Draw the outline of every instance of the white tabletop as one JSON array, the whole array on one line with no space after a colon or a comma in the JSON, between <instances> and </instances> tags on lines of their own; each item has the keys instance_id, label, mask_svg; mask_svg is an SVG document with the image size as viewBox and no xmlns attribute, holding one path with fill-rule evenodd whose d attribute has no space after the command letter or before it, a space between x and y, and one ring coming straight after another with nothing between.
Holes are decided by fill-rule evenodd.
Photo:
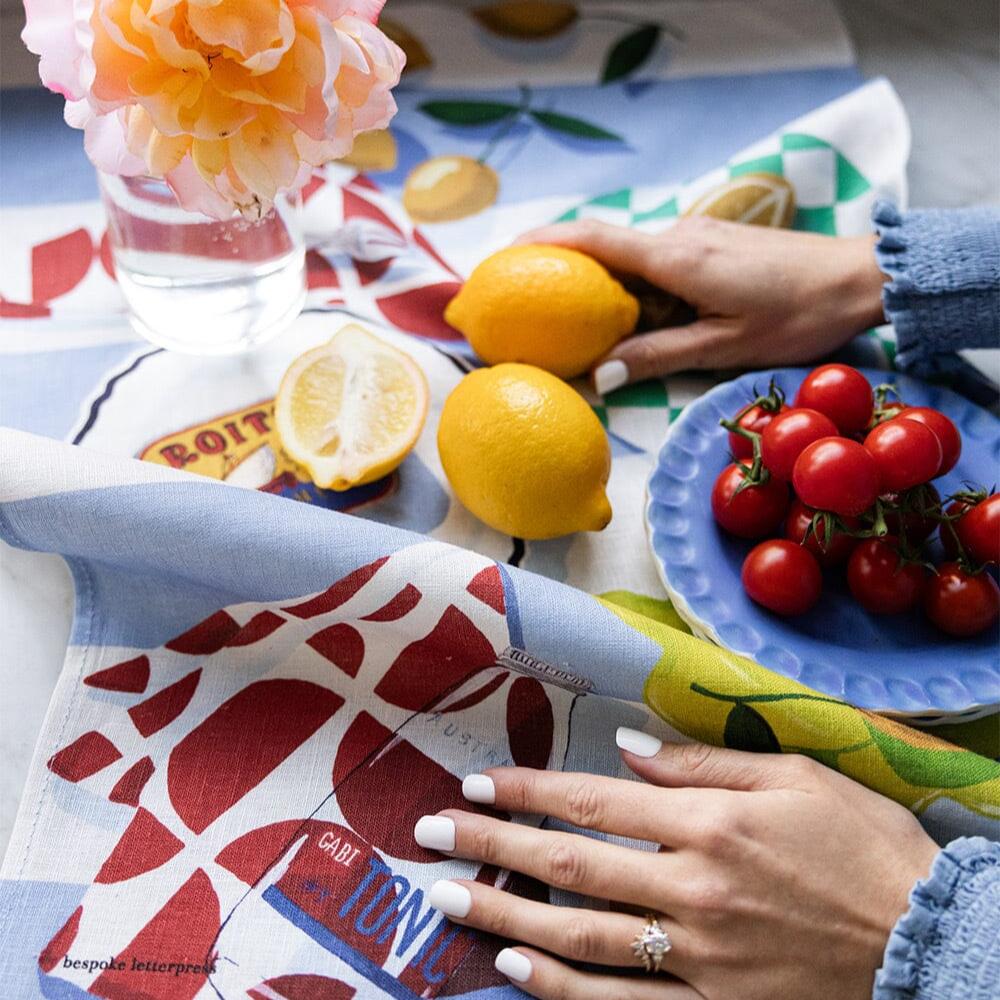
<instances>
[{"instance_id":1,"label":"white tabletop","mask_svg":"<svg viewBox=\"0 0 1000 1000\"><path fill-rule=\"evenodd\" d=\"M945 0L840 0L840 7L855 44L860 68L868 76L885 75L893 82L910 114L914 140L910 174L913 206L949 206L1000 201L1000 51L1000 18L995 0L967 0L958 6ZM0 852L5 848L35 744L61 666L72 618L72 582L65 564L57 556L19 551L0 542L0 757ZM18 40L20 6L0 3L0 54L4 86L25 85L35 80L35 59L23 51ZM1000 352L976 352L975 362L1000 382Z\"/></svg>"}]
</instances>

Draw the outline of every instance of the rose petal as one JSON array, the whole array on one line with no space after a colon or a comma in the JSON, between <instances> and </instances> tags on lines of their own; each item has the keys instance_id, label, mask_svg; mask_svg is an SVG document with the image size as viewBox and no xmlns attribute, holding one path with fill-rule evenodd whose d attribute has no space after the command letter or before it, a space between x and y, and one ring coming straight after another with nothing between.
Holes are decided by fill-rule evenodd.
<instances>
[{"instance_id":1,"label":"rose petal","mask_svg":"<svg viewBox=\"0 0 1000 1000\"><path fill-rule=\"evenodd\" d=\"M188 135L167 136L157 130L148 114L140 107L132 107L125 111L126 139L129 150L147 164L151 176L162 177L178 165L191 148L192 140Z\"/></svg>"},{"instance_id":2,"label":"rose petal","mask_svg":"<svg viewBox=\"0 0 1000 1000\"><path fill-rule=\"evenodd\" d=\"M39 74L41 81L47 88L63 95L68 100L82 100L86 94L86 85L81 78L81 63L85 54L85 35L81 38L77 26L78 17L85 27L93 8L93 2L58 0L24 0L26 25L20 36L28 49L40 57Z\"/></svg>"},{"instance_id":3,"label":"rose petal","mask_svg":"<svg viewBox=\"0 0 1000 1000\"><path fill-rule=\"evenodd\" d=\"M192 28L205 44L231 49L246 60L285 42L282 29L282 14L290 23L291 17L285 5L278 0L217 0L208 4L203 0L190 0L188 8L188 19Z\"/></svg>"},{"instance_id":4,"label":"rose petal","mask_svg":"<svg viewBox=\"0 0 1000 1000\"><path fill-rule=\"evenodd\" d=\"M203 179L196 169L189 155L184 158L179 165L165 175L166 182L177 198L180 205L187 210L201 213L220 220L229 219L233 214L233 204Z\"/></svg>"},{"instance_id":5,"label":"rose petal","mask_svg":"<svg viewBox=\"0 0 1000 1000\"><path fill-rule=\"evenodd\" d=\"M300 162L291 132L284 132L274 126L263 113L259 118L242 129L228 141L232 165L248 189L270 200L274 198L278 191L288 187L296 177Z\"/></svg>"},{"instance_id":6,"label":"rose petal","mask_svg":"<svg viewBox=\"0 0 1000 1000\"><path fill-rule=\"evenodd\" d=\"M85 101L67 102L64 112L64 118L71 126L84 129L84 148L88 157L98 170L106 173L124 176L140 176L148 172L146 163L130 151L126 139L126 132L123 111L114 111L107 114L95 113Z\"/></svg>"}]
</instances>

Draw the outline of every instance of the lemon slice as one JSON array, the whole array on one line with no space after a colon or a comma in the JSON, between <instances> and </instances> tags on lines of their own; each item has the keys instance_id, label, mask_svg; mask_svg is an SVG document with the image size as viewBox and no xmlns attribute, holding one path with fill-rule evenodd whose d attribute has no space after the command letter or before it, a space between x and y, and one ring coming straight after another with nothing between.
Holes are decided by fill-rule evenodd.
<instances>
[{"instance_id":1,"label":"lemon slice","mask_svg":"<svg viewBox=\"0 0 1000 1000\"><path fill-rule=\"evenodd\" d=\"M426 419L429 392L425 376L412 358L354 323L341 329L329 343L306 352L295 360L284 375L275 402L275 426L287 455L306 469L316 486L340 491L377 480L395 469L414 447Z\"/></svg>"}]
</instances>

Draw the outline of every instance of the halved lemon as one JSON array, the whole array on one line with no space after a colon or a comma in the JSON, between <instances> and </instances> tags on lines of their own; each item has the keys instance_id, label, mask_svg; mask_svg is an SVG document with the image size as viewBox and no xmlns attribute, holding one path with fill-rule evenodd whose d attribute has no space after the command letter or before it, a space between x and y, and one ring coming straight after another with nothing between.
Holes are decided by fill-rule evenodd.
<instances>
[{"instance_id":1,"label":"halved lemon","mask_svg":"<svg viewBox=\"0 0 1000 1000\"><path fill-rule=\"evenodd\" d=\"M298 357L284 375L275 402L275 424L284 450L291 459L305 468L316 486L340 491L377 480L397 468L415 445L426 419L429 395L426 377L411 357L354 323L340 330L331 341Z\"/></svg>"}]
</instances>

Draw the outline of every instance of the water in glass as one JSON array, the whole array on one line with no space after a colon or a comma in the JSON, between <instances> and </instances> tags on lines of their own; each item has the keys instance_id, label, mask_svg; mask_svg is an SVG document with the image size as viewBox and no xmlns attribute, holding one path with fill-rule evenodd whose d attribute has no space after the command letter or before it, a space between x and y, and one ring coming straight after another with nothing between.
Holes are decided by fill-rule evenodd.
<instances>
[{"instance_id":1,"label":"water in glass","mask_svg":"<svg viewBox=\"0 0 1000 1000\"><path fill-rule=\"evenodd\" d=\"M238 214L222 222L181 208L169 188L161 180L100 175L117 281L128 305L132 326L145 338L163 347L193 354L225 354L248 350L277 335L297 317L305 298L305 258L299 197L280 197L272 210L255 222Z\"/></svg>"}]
</instances>

